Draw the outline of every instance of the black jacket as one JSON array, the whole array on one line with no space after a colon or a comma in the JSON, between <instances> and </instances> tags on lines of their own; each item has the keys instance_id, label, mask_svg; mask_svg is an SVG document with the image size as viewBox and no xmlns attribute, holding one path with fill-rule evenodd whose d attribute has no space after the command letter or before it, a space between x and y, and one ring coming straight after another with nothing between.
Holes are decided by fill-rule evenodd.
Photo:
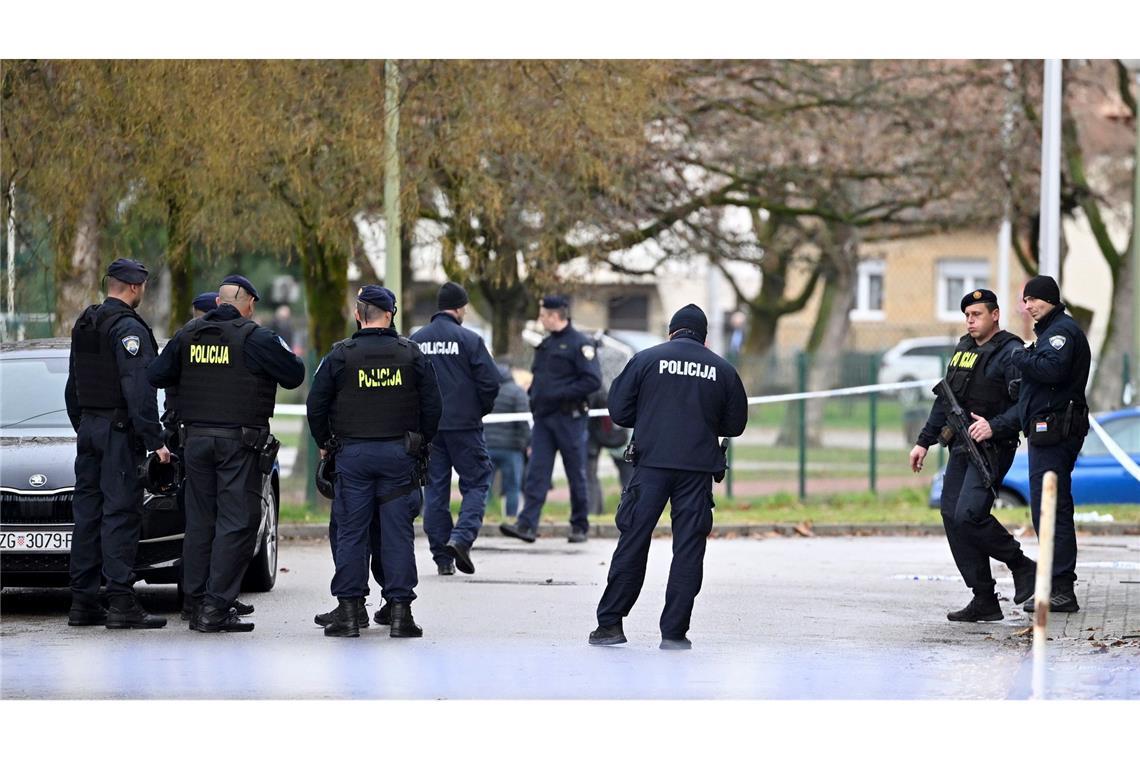
<instances>
[{"instance_id":1,"label":"black jacket","mask_svg":"<svg viewBox=\"0 0 1140 760\"><path fill-rule=\"evenodd\" d=\"M488 423L484 429L486 445L488 449L499 449L523 452L529 446L531 434L529 423L525 420L510 422ZM508 368L502 364L497 366L500 376L500 389L494 403L493 413L517 413L530 411L526 392L515 382Z\"/></svg>"},{"instance_id":2,"label":"black jacket","mask_svg":"<svg viewBox=\"0 0 1140 760\"><path fill-rule=\"evenodd\" d=\"M269 330L259 325L244 342L243 357L246 366L250 372L268 377L286 389L298 388L304 380L305 371L303 361L293 354L285 342ZM162 388L178 386L181 378L181 361L184 333L181 328L171 339L147 369L147 374L152 385ZM223 304L200 318L206 321L228 321L237 319L241 316L237 309L229 304Z\"/></svg>"},{"instance_id":3,"label":"black jacket","mask_svg":"<svg viewBox=\"0 0 1140 760\"><path fill-rule=\"evenodd\" d=\"M1021 429L1027 434L1031 432L1033 419L1051 412L1062 412L1071 399L1087 409L1085 391L1091 366L1091 351L1086 337L1074 319L1066 313L1064 305L1058 305L1033 327L1037 338L1030 348L1022 348L1013 352L1010 361L1021 371L1022 379L1017 408L1019 413Z\"/></svg>"},{"instance_id":4,"label":"black jacket","mask_svg":"<svg viewBox=\"0 0 1140 760\"><path fill-rule=\"evenodd\" d=\"M443 414L439 424L439 430L469 430L482 428L482 417L491 411L499 391L499 374L482 338L474 332L461 326L452 315L441 312L432 317L431 323L410 336L433 365L443 401Z\"/></svg>"},{"instance_id":5,"label":"black jacket","mask_svg":"<svg viewBox=\"0 0 1140 760\"><path fill-rule=\"evenodd\" d=\"M1007 388L1022 375L1012 362L1010 357L1020 344L1016 341L1011 339L988 360L985 369L986 377L1003 383ZM993 441L1006 441L1012 446L1016 445L1020 426L1017 402L1011 396L1004 411L988 419L993 435ZM915 443L925 448L929 448L937 442L942 429L947 423L948 405L941 396L936 397L927 420ZM959 398L959 402L967 413L971 412L969 399Z\"/></svg>"},{"instance_id":6,"label":"black jacket","mask_svg":"<svg viewBox=\"0 0 1140 760\"><path fill-rule=\"evenodd\" d=\"M601 386L601 375L596 353L596 346L593 340L575 329L569 322L565 328L546 337L536 349L532 370L533 380L528 392L532 411L537 416L546 416L564 411L564 406L582 404L592 392Z\"/></svg>"},{"instance_id":7,"label":"black jacket","mask_svg":"<svg viewBox=\"0 0 1140 760\"><path fill-rule=\"evenodd\" d=\"M133 431L140 436L147 449L153 451L165 445L157 408L156 392L148 380L148 368L156 359L150 331L144 320L118 298L108 297L104 302L105 307L128 309L129 313L117 319L109 331L122 391L127 403L127 411ZM81 414L75 383L75 358L73 353L70 358L69 374L65 390L65 403L73 428L78 432ZM134 354L128 349L128 345L134 348Z\"/></svg>"},{"instance_id":8,"label":"black jacket","mask_svg":"<svg viewBox=\"0 0 1140 760\"><path fill-rule=\"evenodd\" d=\"M338 345L323 358L316 371L307 399L307 417L311 435L320 446L324 447L332 436L330 416L335 404L337 394L346 382L344 357ZM413 364L416 374L416 386L419 397L420 431L427 441L431 441L437 431L442 412L442 403L434 369L428 360L413 343L412 348L415 353ZM390 328L364 328L353 334L352 338L358 341L393 341L399 338L398 333Z\"/></svg>"},{"instance_id":9,"label":"black jacket","mask_svg":"<svg viewBox=\"0 0 1140 760\"><path fill-rule=\"evenodd\" d=\"M748 416L747 395L736 370L725 360L691 337L678 335L666 343L637 352L611 386L609 393L609 409L614 423L634 429L633 438L639 453L638 465L681 470L714 473L723 470L723 458L719 446L719 436L739 436L744 431Z\"/></svg>"}]
</instances>

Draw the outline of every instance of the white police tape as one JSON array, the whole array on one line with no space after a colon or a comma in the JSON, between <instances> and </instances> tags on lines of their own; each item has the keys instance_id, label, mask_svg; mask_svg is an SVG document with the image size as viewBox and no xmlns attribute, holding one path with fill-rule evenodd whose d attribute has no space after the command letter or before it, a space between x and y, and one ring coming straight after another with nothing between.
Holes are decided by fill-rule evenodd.
<instances>
[{"instance_id":1,"label":"white police tape","mask_svg":"<svg viewBox=\"0 0 1140 760\"><path fill-rule=\"evenodd\" d=\"M1108 451L1121 466L1138 481L1140 481L1140 467L1107 433L1090 413L1089 418L1090 427L1102 441Z\"/></svg>"},{"instance_id":2,"label":"white police tape","mask_svg":"<svg viewBox=\"0 0 1140 760\"><path fill-rule=\"evenodd\" d=\"M753 405L868 394L875 392L880 393L915 388L932 388L941 378L928 379L881 384L855 386L838 389L748 397L748 405ZM1124 469L1140 482L1140 467L1104 430L1090 413L1090 426L1104 444L1108 451ZM529 412L494 413L484 416L483 423L488 424L523 421L533 422L533 415ZM274 414L282 416L306 416L306 406L302 404L278 404ZM609 416L608 409L589 409L589 417L604 417Z\"/></svg>"},{"instance_id":3,"label":"white police tape","mask_svg":"<svg viewBox=\"0 0 1140 760\"><path fill-rule=\"evenodd\" d=\"M884 392L923 387L933 387L939 379L935 379L908 381L883 384L856 386L831 390L750 397L747 400L749 405L784 402L805 399L825 398L865 394L873 392ZM533 422L533 415L529 412L517 412L513 413L492 413L483 417L484 424L521 421ZM275 414L283 416L306 416L306 406L301 404L278 404L275 409ZM590 409L588 413L589 417L602 417L609 416L608 409Z\"/></svg>"}]
</instances>

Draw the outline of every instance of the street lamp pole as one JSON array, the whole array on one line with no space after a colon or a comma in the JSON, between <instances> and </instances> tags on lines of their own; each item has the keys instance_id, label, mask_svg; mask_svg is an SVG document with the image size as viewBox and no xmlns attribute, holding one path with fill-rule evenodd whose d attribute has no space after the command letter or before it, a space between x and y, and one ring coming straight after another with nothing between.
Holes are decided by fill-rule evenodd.
<instances>
[{"instance_id":1,"label":"street lamp pole","mask_svg":"<svg viewBox=\"0 0 1140 760\"><path fill-rule=\"evenodd\" d=\"M387 60L384 65L385 73L385 121L384 140L386 161L384 187L385 229L385 286L395 294L397 302L402 304L402 262L400 236L400 165L398 147L399 113L399 69L395 60ZM397 319L394 315L392 327L398 330Z\"/></svg>"},{"instance_id":2,"label":"street lamp pole","mask_svg":"<svg viewBox=\"0 0 1140 760\"><path fill-rule=\"evenodd\" d=\"M1044 79L1042 133L1042 152L1040 198L1039 262L1039 274L1051 276L1060 284L1060 184L1062 65L1060 59L1047 59L1044 68Z\"/></svg>"},{"instance_id":3,"label":"street lamp pole","mask_svg":"<svg viewBox=\"0 0 1140 760\"><path fill-rule=\"evenodd\" d=\"M1132 355L1130 364L1132 370L1131 397L1126 403L1135 403L1140 390L1140 113L1134 119L1137 133L1134 160L1134 192L1133 196L1130 265L1132 276L1132 332L1133 338ZM1140 97L1140 58L1121 61L1133 75L1137 85L1137 97Z\"/></svg>"}]
</instances>

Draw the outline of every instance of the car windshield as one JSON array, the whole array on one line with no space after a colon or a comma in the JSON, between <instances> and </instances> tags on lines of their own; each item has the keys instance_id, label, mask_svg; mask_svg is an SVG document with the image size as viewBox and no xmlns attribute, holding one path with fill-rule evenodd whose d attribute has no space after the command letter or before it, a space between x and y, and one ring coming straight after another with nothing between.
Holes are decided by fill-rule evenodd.
<instances>
[{"instance_id":1,"label":"car windshield","mask_svg":"<svg viewBox=\"0 0 1140 760\"><path fill-rule=\"evenodd\" d=\"M64 352L58 357L5 359L0 362L0 428L25 428L60 427L72 429L66 412L64 394L68 373L68 357Z\"/></svg>"}]
</instances>

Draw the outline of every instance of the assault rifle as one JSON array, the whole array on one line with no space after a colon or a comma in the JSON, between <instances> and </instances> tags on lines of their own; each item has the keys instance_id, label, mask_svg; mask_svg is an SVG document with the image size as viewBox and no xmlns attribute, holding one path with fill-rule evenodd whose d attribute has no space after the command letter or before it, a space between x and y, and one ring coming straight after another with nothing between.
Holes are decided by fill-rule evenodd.
<instances>
[{"instance_id":1,"label":"assault rifle","mask_svg":"<svg viewBox=\"0 0 1140 760\"><path fill-rule=\"evenodd\" d=\"M990 461L982 447L970 436L968 431L972 421L968 413L963 409L944 377L935 388L935 393L942 397L947 406L947 423L952 432L963 441L969 458L979 472L984 486L997 494L997 487ZM949 440L944 439L944 445L949 445Z\"/></svg>"}]
</instances>

